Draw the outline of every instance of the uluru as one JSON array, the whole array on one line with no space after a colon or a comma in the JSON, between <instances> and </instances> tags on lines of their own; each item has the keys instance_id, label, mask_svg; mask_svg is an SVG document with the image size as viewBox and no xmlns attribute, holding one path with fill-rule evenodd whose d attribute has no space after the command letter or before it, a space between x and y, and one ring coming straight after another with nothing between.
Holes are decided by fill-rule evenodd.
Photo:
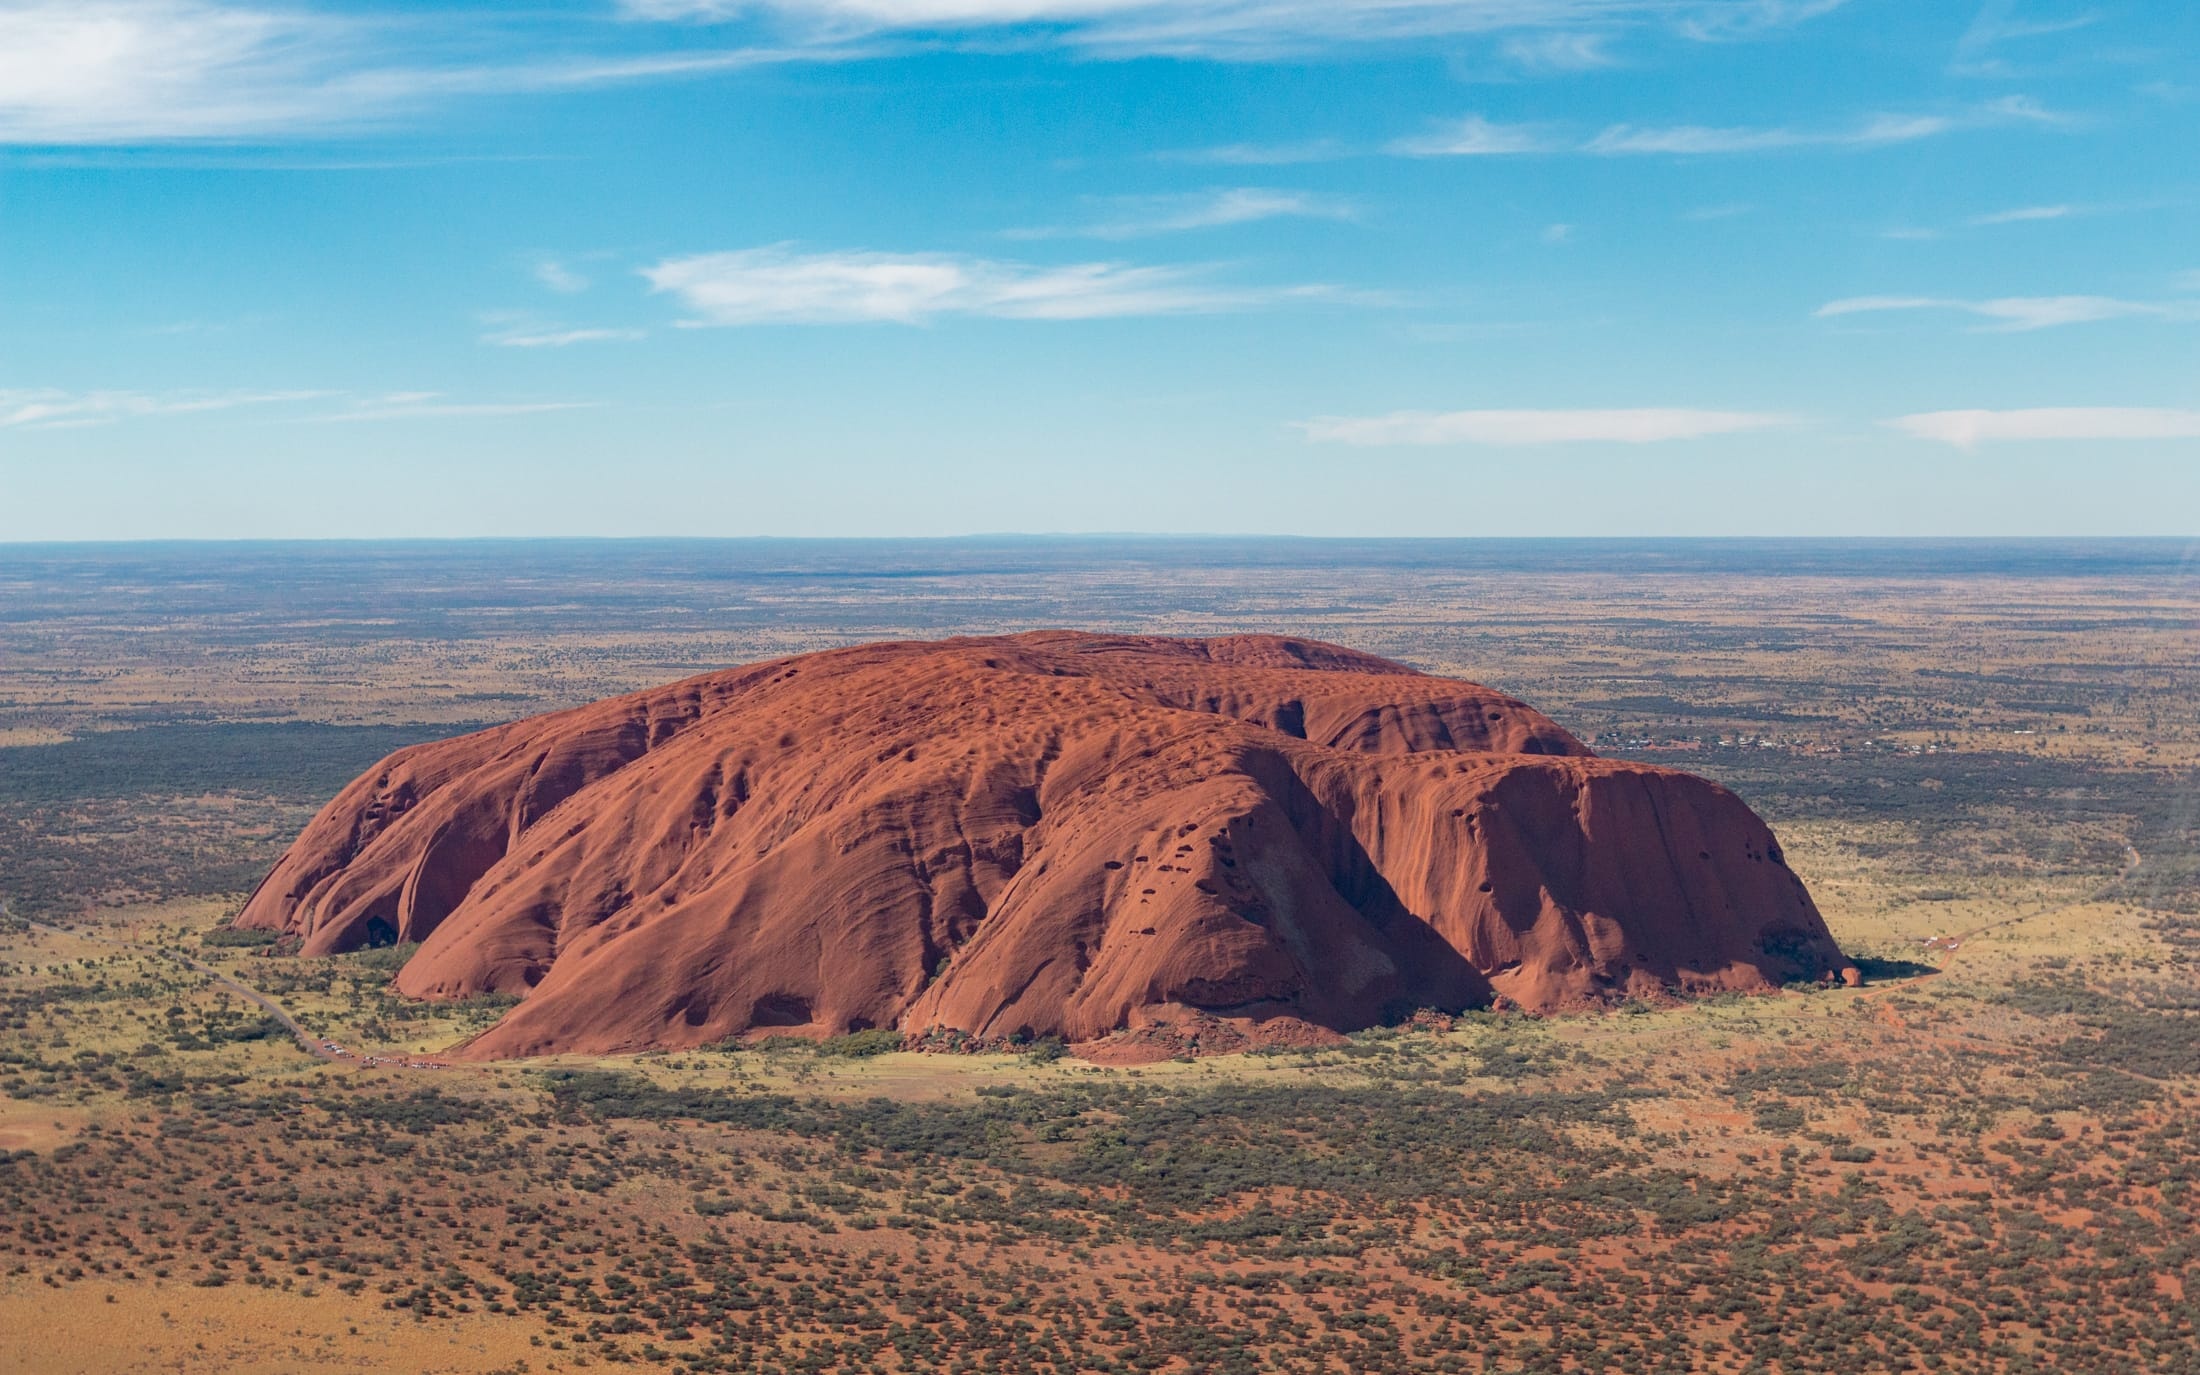
<instances>
[{"instance_id":1,"label":"uluru","mask_svg":"<svg viewBox=\"0 0 2200 1375\"><path fill-rule=\"evenodd\" d=\"M872 1028L961 1033L979 1041L1055 1035L1077 1043L1201 1018L1259 1030L1353 1031L1424 1009L1589 1007L1636 995L1759 989L1853 972L1767 825L1724 787L1669 768L1601 758L1546 716L1493 690L1334 645L1269 635L1192 639L1048 633L863 645L739 667L395 752L350 784L314 818L255 891L235 925L291 934L309 957L399 941L420 943L395 980L402 994L439 1000L499 992L522 1000L458 1053L478 1059L684 1047L770 1032L820 1037Z\"/></svg>"}]
</instances>

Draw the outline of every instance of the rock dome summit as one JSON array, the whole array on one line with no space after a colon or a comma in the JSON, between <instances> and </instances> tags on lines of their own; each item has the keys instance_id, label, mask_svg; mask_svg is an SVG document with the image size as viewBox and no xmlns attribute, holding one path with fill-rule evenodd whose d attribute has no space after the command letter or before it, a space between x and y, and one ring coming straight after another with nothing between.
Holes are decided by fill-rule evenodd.
<instances>
[{"instance_id":1,"label":"rock dome summit","mask_svg":"<svg viewBox=\"0 0 2200 1375\"><path fill-rule=\"evenodd\" d=\"M1855 977L1769 828L1725 788L1671 769L1601 758L1541 713L1489 689L1325 643L1268 636L1185 639L1043 632L1004 637L872 644L749 665L397 751L328 802L262 882L235 924L295 935L307 956L418 941L396 984L420 999L515 994L523 1001L458 1053L476 1058L684 1047L765 1031L821 1036L872 1028L1095 1040L1117 1031L1221 1020L1258 1037L1355 1030L1422 1009L1585 1007L1633 995L1770 988L1792 978Z\"/></svg>"}]
</instances>

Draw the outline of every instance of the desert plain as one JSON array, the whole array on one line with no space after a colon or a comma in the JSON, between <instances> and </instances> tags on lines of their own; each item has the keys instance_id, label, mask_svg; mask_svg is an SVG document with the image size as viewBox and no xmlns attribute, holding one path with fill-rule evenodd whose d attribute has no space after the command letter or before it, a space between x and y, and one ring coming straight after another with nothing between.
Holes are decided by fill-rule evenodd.
<instances>
[{"instance_id":1,"label":"desert plain","mask_svg":"<svg viewBox=\"0 0 2200 1375\"><path fill-rule=\"evenodd\" d=\"M12 1369L556 1371L2187 1371L2200 1369L2195 1111L2200 1102L2200 617L2190 550L2165 542L1000 541L11 547L0 555L0 1362ZM508 997L416 1002L392 988L406 945L310 959L226 922L319 805L391 748L736 663L866 641L1063 627L1149 634L1284 633L1341 643L1518 696L1603 754L1681 767L1731 787L1770 824L1865 986L1633 1000L1598 1015L1416 1014L1308 1049L1174 1042L1086 1058L1054 1042L906 1050L893 1035L748 1039L673 1052L461 1063L438 1054L508 1013Z\"/></svg>"}]
</instances>

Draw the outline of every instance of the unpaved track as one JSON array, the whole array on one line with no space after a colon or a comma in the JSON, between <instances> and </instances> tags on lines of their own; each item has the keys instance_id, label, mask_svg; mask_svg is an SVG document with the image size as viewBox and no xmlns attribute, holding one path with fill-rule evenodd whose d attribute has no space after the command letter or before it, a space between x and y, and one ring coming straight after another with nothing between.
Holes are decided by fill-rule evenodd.
<instances>
[{"instance_id":1,"label":"unpaved track","mask_svg":"<svg viewBox=\"0 0 2200 1375\"><path fill-rule=\"evenodd\" d=\"M172 960L183 965L257 1005L279 1021L308 1053L325 1060L339 1059L315 1038L279 1003L211 966L180 952L120 939L88 929L59 927L30 918L13 916L4 900L0 900L0 917L21 921L33 928L53 934L88 940Z\"/></svg>"},{"instance_id":2,"label":"unpaved track","mask_svg":"<svg viewBox=\"0 0 2200 1375\"><path fill-rule=\"evenodd\" d=\"M2048 906L2036 911L2014 915L1957 933L1951 938L1961 945L1985 933L2019 923L2057 914L2105 900L2132 876L2142 863L2140 853L2127 842L2124 848L2129 857L2118 874L2087 895L2065 902ZM1938 953L1953 955L1957 951L1943 951Z\"/></svg>"},{"instance_id":3,"label":"unpaved track","mask_svg":"<svg viewBox=\"0 0 2200 1375\"><path fill-rule=\"evenodd\" d=\"M2021 923L2055 915L2104 900L2135 873L2143 861L2140 854L2128 841L2124 847L2129 858L2117 875L2086 895L2066 902L2050 904L2035 911L2020 913L1972 927L1944 938L1956 942L1953 948L1930 949L1926 953L1938 958L1938 966L1925 973L1898 978L1871 990L1874 994L1914 984L1937 977L1944 972L1975 939L1987 933Z\"/></svg>"}]
</instances>

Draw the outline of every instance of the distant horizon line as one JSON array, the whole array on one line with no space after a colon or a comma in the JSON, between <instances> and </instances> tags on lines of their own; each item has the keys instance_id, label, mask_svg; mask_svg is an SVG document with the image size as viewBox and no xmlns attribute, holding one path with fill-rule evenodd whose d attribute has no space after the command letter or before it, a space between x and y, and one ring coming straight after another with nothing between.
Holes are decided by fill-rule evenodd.
<instances>
[{"instance_id":1,"label":"distant horizon line","mask_svg":"<svg viewBox=\"0 0 2200 1375\"><path fill-rule=\"evenodd\" d=\"M1710 544L1714 543L1853 544L2048 544L2053 543L2200 544L2200 532L2139 534L1721 534L1467 535L1250 533L1133 531L1082 532L1008 531L941 534L783 535L591 534L293 536L159 536L110 538L0 539L0 549L183 546L553 544L943 544L991 542L1225 542L1399 544Z\"/></svg>"}]
</instances>

